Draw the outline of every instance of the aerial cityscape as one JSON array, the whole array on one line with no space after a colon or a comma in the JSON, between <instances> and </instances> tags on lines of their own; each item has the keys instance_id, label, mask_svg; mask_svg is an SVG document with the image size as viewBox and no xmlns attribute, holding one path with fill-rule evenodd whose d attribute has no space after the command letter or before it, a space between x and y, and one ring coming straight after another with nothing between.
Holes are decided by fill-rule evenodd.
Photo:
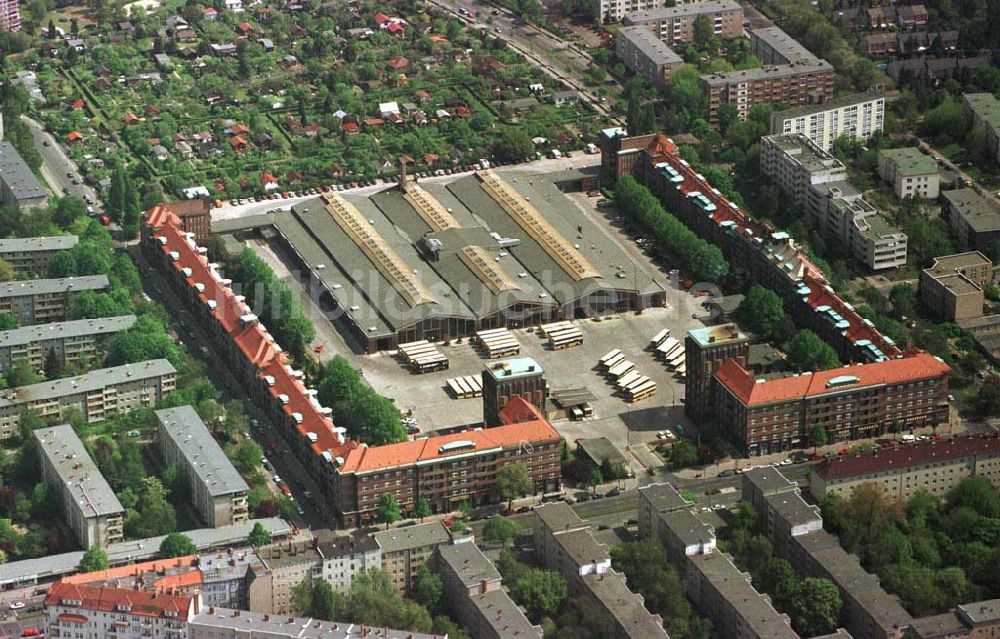
<instances>
[{"instance_id":1,"label":"aerial cityscape","mask_svg":"<svg viewBox=\"0 0 1000 639\"><path fill-rule=\"evenodd\" d=\"M0 639L986 639L1000 637L1000 272L1000 24L998 0L0 0Z\"/></svg>"}]
</instances>

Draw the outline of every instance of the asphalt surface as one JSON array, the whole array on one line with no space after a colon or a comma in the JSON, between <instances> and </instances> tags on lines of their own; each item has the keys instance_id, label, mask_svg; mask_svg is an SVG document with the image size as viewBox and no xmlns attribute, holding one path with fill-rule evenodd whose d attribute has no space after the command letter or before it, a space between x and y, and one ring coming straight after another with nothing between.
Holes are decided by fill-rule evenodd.
<instances>
[{"instance_id":1,"label":"asphalt surface","mask_svg":"<svg viewBox=\"0 0 1000 639\"><path fill-rule=\"evenodd\" d=\"M60 197L67 193L82 199L88 196L97 203L97 194L94 189L83 183L77 166L66 154L60 145L51 134L45 131L41 124L23 115L22 120L27 124L32 134L37 149L41 155L43 161L41 172L54 194ZM75 177L80 184L72 184Z\"/></svg>"},{"instance_id":2,"label":"asphalt surface","mask_svg":"<svg viewBox=\"0 0 1000 639\"><path fill-rule=\"evenodd\" d=\"M546 74L579 91L581 98L587 102L599 113L615 124L623 124L623 120L612 110L610 100L605 101L584 83L581 75L593 61L592 57L583 49L546 31L525 23L511 11L481 0L428 0L433 4L467 23L489 31L506 42L513 49L531 61ZM607 87L614 93L621 93L622 87L615 81L609 78ZM476 14L473 16L460 13L459 8Z\"/></svg>"}]
</instances>

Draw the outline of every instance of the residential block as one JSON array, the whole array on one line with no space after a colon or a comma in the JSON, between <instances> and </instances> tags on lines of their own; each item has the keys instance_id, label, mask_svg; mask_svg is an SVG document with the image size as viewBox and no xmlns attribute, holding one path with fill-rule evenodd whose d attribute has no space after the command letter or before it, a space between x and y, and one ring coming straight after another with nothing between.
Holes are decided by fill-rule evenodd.
<instances>
[{"instance_id":1,"label":"residential block","mask_svg":"<svg viewBox=\"0 0 1000 639\"><path fill-rule=\"evenodd\" d=\"M660 40L668 46L673 46L689 42L694 39L694 22L700 15L708 16L712 23L714 36L727 39L742 36L743 8L734 0L707 0L701 2L687 3L669 7L658 6L641 11L628 13L623 20L626 26L643 26L649 30Z\"/></svg>"},{"instance_id":2,"label":"residential block","mask_svg":"<svg viewBox=\"0 0 1000 639\"><path fill-rule=\"evenodd\" d=\"M983 287L993 281L993 264L986 256L976 250L968 253L937 257L932 265L920 273L919 292L921 302L938 316L948 321L962 321L982 316L985 299Z\"/></svg>"},{"instance_id":3,"label":"residential block","mask_svg":"<svg viewBox=\"0 0 1000 639\"><path fill-rule=\"evenodd\" d=\"M109 342L115 335L132 327L137 319L134 315L67 321L23 327L0 332L0 372L5 372L23 365L37 371L41 370L49 353L53 353L60 366L64 368L82 368L101 359Z\"/></svg>"},{"instance_id":4,"label":"residential block","mask_svg":"<svg viewBox=\"0 0 1000 639\"><path fill-rule=\"evenodd\" d=\"M824 151L829 151L834 141L843 135L865 143L876 133L883 131L884 121L885 99L883 90L873 90L867 92L829 99L825 101L776 112L771 115L770 134L798 133L805 136Z\"/></svg>"},{"instance_id":5,"label":"residential block","mask_svg":"<svg viewBox=\"0 0 1000 639\"><path fill-rule=\"evenodd\" d=\"M898 198L914 197L932 199L937 198L939 193L940 177L936 161L915 147L884 149L879 151L878 162L878 171L881 178L892 186L894 195Z\"/></svg>"},{"instance_id":6,"label":"residential block","mask_svg":"<svg viewBox=\"0 0 1000 639\"><path fill-rule=\"evenodd\" d=\"M102 275L51 279L22 280L0 283L0 312L6 312L15 316L21 326L66 321L68 317L68 309L69 301L73 294L82 291L104 291L110 286L107 277Z\"/></svg>"},{"instance_id":7,"label":"residential block","mask_svg":"<svg viewBox=\"0 0 1000 639\"><path fill-rule=\"evenodd\" d=\"M56 254L74 247L78 244L78 236L61 236L0 239L0 259L10 264L19 277L43 277L47 274L49 263Z\"/></svg>"}]
</instances>

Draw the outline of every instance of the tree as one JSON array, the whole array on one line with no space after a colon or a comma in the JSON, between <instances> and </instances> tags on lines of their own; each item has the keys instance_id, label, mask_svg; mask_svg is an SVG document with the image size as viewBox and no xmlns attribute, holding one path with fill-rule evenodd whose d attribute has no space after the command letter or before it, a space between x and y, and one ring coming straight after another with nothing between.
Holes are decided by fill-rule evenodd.
<instances>
[{"instance_id":1,"label":"tree","mask_svg":"<svg viewBox=\"0 0 1000 639\"><path fill-rule=\"evenodd\" d=\"M511 588L511 593L514 599L521 605L525 606L532 617L536 619L542 615L549 615L554 613L567 597L567 588L565 579L556 572L533 568L528 570L515 581Z\"/></svg>"},{"instance_id":2,"label":"tree","mask_svg":"<svg viewBox=\"0 0 1000 639\"><path fill-rule=\"evenodd\" d=\"M836 630L842 603L838 587L828 579L809 577L800 582L794 595L788 603L789 612L800 635L810 637L829 634Z\"/></svg>"},{"instance_id":3,"label":"tree","mask_svg":"<svg viewBox=\"0 0 1000 639\"><path fill-rule=\"evenodd\" d=\"M586 479L587 486L591 488L592 492L596 492L596 486L600 485L605 480L599 467L592 467L589 472Z\"/></svg>"},{"instance_id":4,"label":"tree","mask_svg":"<svg viewBox=\"0 0 1000 639\"><path fill-rule=\"evenodd\" d=\"M520 532L521 526L516 522L500 515L496 515L488 520L484 525L482 534L485 540L488 542L506 547L507 543Z\"/></svg>"},{"instance_id":5,"label":"tree","mask_svg":"<svg viewBox=\"0 0 1000 639\"><path fill-rule=\"evenodd\" d=\"M7 261L0 259L0 281L12 281L17 279L17 275L12 265Z\"/></svg>"},{"instance_id":6,"label":"tree","mask_svg":"<svg viewBox=\"0 0 1000 639\"><path fill-rule=\"evenodd\" d=\"M162 541L159 549L159 553L162 558L174 558L196 554L197 548L191 539L182 533L174 532L170 532Z\"/></svg>"},{"instance_id":7,"label":"tree","mask_svg":"<svg viewBox=\"0 0 1000 639\"><path fill-rule=\"evenodd\" d=\"M698 458L698 450L693 442L686 440L679 440L672 444L670 450L670 461L674 468L682 468L696 463Z\"/></svg>"},{"instance_id":8,"label":"tree","mask_svg":"<svg viewBox=\"0 0 1000 639\"><path fill-rule=\"evenodd\" d=\"M376 517L377 521L382 522L386 524L386 529L388 529L389 525L397 521L401 518L401 509L394 495L390 493L384 493L380 498L376 508Z\"/></svg>"},{"instance_id":9,"label":"tree","mask_svg":"<svg viewBox=\"0 0 1000 639\"><path fill-rule=\"evenodd\" d=\"M825 370L839 366L840 362L835 351L812 331L806 329L799 332L784 344L784 349L791 367L800 371Z\"/></svg>"},{"instance_id":10,"label":"tree","mask_svg":"<svg viewBox=\"0 0 1000 639\"><path fill-rule=\"evenodd\" d=\"M18 328L19 324L16 317L12 314L8 312L0 312L0 330L6 331L7 330L12 330Z\"/></svg>"},{"instance_id":11,"label":"tree","mask_svg":"<svg viewBox=\"0 0 1000 639\"><path fill-rule=\"evenodd\" d=\"M231 458L234 466L242 475L249 475L256 471L262 463L263 459L263 451L260 445L249 439L243 439L232 451Z\"/></svg>"},{"instance_id":12,"label":"tree","mask_svg":"<svg viewBox=\"0 0 1000 639\"><path fill-rule=\"evenodd\" d=\"M91 572L108 569L110 565L107 554L104 549L98 546L93 546L86 551L80 562L79 566L80 572Z\"/></svg>"},{"instance_id":13,"label":"tree","mask_svg":"<svg viewBox=\"0 0 1000 639\"><path fill-rule=\"evenodd\" d=\"M708 14L698 14L693 23L693 41L698 48L704 50L714 37L714 29L712 21Z\"/></svg>"},{"instance_id":14,"label":"tree","mask_svg":"<svg viewBox=\"0 0 1000 639\"><path fill-rule=\"evenodd\" d=\"M1000 495L992 485L989 479L982 475L974 475L965 478L949 491L947 499L949 505L952 509L962 507L970 508L983 517L1000 517Z\"/></svg>"},{"instance_id":15,"label":"tree","mask_svg":"<svg viewBox=\"0 0 1000 639\"><path fill-rule=\"evenodd\" d=\"M52 379L56 378L61 374L63 367L61 362L54 348L50 348L47 352L44 360L43 369L47 378Z\"/></svg>"},{"instance_id":16,"label":"tree","mask_svg":"<svg viewBox=\"0 0 1000 639\"><path fill-rule=\"evenodd\" d=\"M527 464L523 462L516 462L502 466L497 475L497 484L500 497L508 501L508 510L510 510L514 499L532 491L535 485L531 478Z\"/></svg>"},{"instance_id":17,"label":"tree","mask_svg":"<svg viewBox=\"0 0 1000 639\"><path fill-rule=\"evenodd\" d=\"M908 283L901 283L892 287L889 296L892 306L892 313L895 318L901 320L908 318L912 319L916 316L917 302L917 297L916 292L912 285Z\"/></svg>"},{"instance_id":18,"label":"tree","mask_svg":"<svg viewBox=\"0 0 1000 639\"><path fill-rule=\"evenodd\" d=\"M820 423L815 423L810 427L809 434L809 439L814 447L814 454L817 447L825 446L828 442L828 435L826 429Z\"/></svg>"},{"instance_id":19,"label":"tree","mask_svg":"<svg viewBox=\"0 0 1000 639\"><path fill-rule=\"evenodd\" d=\"M261 522L256 522L248 535L247 542L249 545L255 548L259 548L270 543L272 538L270 532L266 529L264 527Z\"/></svg>"},{"instance_id":20,"label":"tree","mask_svg":"<svg viewBox=\"0 0 1000 639\"><path fill-rule=\"evenodd\" d=\"M737 318L751 330L766 339L771 337L786 316L782 299L772 290L755 284L750 289L737 309L736 314Z\"/></svg>"},{"instance_id":21,"label":"tree","mask_svg":"<svg viewBox=\"0 0 1000 639\"><path fill-rule=\"evenodd\" d=\"M526 132L520 128L508 128L503 131L493 146L492 152L497 161L507 163L520 162L534 154L534 144Z\"/></svg>"},{"instance_id":22,"label":"tree","mask_svg":"<svg viewBox=\"0 0 1000 639\"><path fill-rule=\"evenodd\" d=\"M422 523L424 519L432 514L431 507L429 501L425 496L419 496L415 504L415 516L419 517Z\"/></svg>"},{"instance_id":23,"label":"tree","mask_svg":"<svg viewBox=\"0 0 1000 639\"><path fill-rule=\"evenodd\" d=\"M313 618L331 621L336 620L336 610L335 595L330 583L322 579L316 579L312 585L311 602L309 614Z\"/></svg>"},{"instance_id":24,"label":"tree","mask_svg":"<svg viewBox=\"0 0 1000 639\"><path fill-rule=\"evenodd\" d=\"M790 598L794 596L798 587L798 578L794 569L787 560L776 557L771 557L766 560L758 571L753 577L754 583L758 590L771 595L779 609L787 609Z\"/></svg>"},{"instance_id":25,"label":"tree","mask_svg":"<svg viewBox=\"0 0 1000 639\"><path fill-rule=\"evenodd\" d=\"M441 579L438 575L434 573L425 564L420 566L415 574L411 594L413 600L430 610L436 609L440 600L443 590L443 584Z\"/></svg>"}]
</instances>

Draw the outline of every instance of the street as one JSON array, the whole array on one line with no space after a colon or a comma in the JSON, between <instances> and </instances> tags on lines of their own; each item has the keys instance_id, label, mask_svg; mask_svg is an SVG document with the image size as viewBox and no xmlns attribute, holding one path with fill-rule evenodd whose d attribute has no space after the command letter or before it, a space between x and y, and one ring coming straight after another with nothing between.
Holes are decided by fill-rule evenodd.
<instances>
[{"instance_id":1,"label":"street","mask_svg":"<svg viewBox=\"0 0 1000 639\"><path fill-rule=\"evenodd\" d=\"M610 124L623 124L623 120L613 112L610 101L603 99L586 86L581 74L594 62L589 54L574 44L565 41L548 32L523 22L513 12L482 0L428 0L433 4L466 22L490 31L552 78L559 80L579 93L581 98L587 102L600 114L608 118ZM608 85L612 94L619 94L623 88L615 81L609 78ZM460 8L475 13L474 18L460 13ZM492 25L486 22L488 17L492 17Z\"/></svg>"},{"instance_id":2,"label":"street","mask_svg":"<svg viewBox=\"0 0 1000 639\"><path fill-rule=\"evenodd\" d=\"M77 166L66 154L56 139L44 129L40 123L23 115L22 120L27 124L35 141L35 145L43 160L41 172L55 196L61 197L66 193L85 200L87 196L97 203L97 194L94 189L83 183ZM72 184L74 177L80 184Z\"/></svg>"}]
</instances>

